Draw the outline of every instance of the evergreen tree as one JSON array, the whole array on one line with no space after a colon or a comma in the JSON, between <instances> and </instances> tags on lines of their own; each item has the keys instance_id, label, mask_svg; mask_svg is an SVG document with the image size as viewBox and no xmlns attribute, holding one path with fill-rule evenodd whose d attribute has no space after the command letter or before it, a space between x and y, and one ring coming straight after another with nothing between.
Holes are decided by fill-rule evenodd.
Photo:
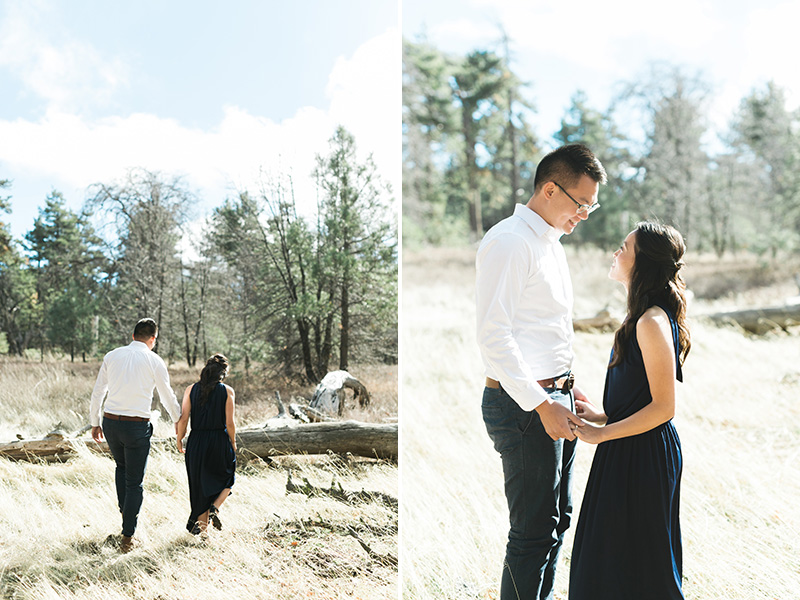
<instances>
[{"instance_id":1,"label":"evergreen tree","mask_svg":"<svg viewBox=\"0 0 800 600\"><path fill-rule=\"evenodd\" d=\"M468 54L456 67L451 78L454 98L460 106L461 129L464 145L463 169L465 176L463 194L469 207L470 227L474 239L480 239L483 233L482 196L479 184L479 175L478 152L484 141L481 135L481 127L486 125L486 120L500 109L498 101L505 87L507 73L503 59L493 52L486 50L477 50Z\"/></svg>"},{"instance_id":2,"label":"evergreen tree","mask_svg":"<svg viewBox=\"0 0 800 600\"><path fill-rule=\"evenodd\" d=\"M786 109L785 91L773 82L768 82L765 89L755 89L742 100L740 107L732 122L732 145L742 159L750 158L750 162L756 162L756 175L748 205L750 209L748 217L754 223L750 234L755 243L754 249L758 252L768 250L774 257L779 249L800 249L800 153L800 135L798 131L798 115ZM786 231L777 231L773 225L780 222L792 224Z\"/></svg>"},{"instance_id":3,"label":"evergreen tree","mask_svg":"<svg viewBox=\"0 0 800 600\"><path fill-rule=\"evenodd\" d=\"M455 61L424 40L413 42L403 40L403 169L402 173L403 197L402 207L404 239L409 242L438 244L446 240L466 238L469 231L468 210L461 202L461 194L458 197L459 206L453 206L444 167L455 147L462 148L463 142L458 139L459 121L449 82ZM449 156L444 162L442 155Z\"/></svg>"},{"instance_id":4,"label":"evergreen tree","mask_svg":"<svg viewBox=\"0 0 800 600\"><path fill-rule=\"evenodd\" d=\"M585 92L579 90L571 97L571 104L561 122L561 127L554 137L560 144L584 143L593 151L605 168L608 178L607 184L601 187L599 193L599 201L601 208L597 211L568 238L570 243L589 242L604 248L612 248L618 245L633 226L629 211L630 197L630 185L625 176L625 172L630 166L632 159L626 145L626 141L618 131L610 114L605 114L591 107Z\"/></svg>"},{"instance_id":5,"label":"evergreen tree","mask_svg":"<svg viewBox=\"0 0 800 600\"><path fill-rule=\"evenodd\" d=\"M513 212L516 203L526 203L532 194L536 167L542 155L537 136L528 120L535 110L533 103L524 97L523 90L528 84L522 81L511 69L511 57L508 38L504 35L503 42L504 54L502 58L502 87L493 96L496 110L483 119L480 137L485 156L481 160L481 167L478 172L481 201L482 229L486 230Z\"/></svg>"},{"instance_id":6,"label":"evergreen tree","mask_svg":"<svg viewBox=\"0 0 800 600\"><path fill-rule=\"evenodd\" d=\"M282 287L266 284L262 277L265 269L263 243L265 238L260 235L259 215L255 202L244 192L235 200L226 200L212 215L209 236L213 252L221 258L224 267L220 272L220 279L225 283L219 287L219 297L213 305L223 307L226 314L224 333L229 356L244 361L245 373L249 373L252 360L278 359L287 368L292 364L284 349L289 345L281 343L281 339L269 334L267 321L275 316L261 308L261 296L270 293L268 304L274 307L281 303L278 290ZM282 348L284 352L278 352L273 356L269 354L271 348Z\"/></svg>"},{"instance_id":7,"label":"evergreen tree","mask_svg":"<svg viewBox=\"0 0 800 600\"><path fill-rule=\"evenodd\" d=\"M85 358L95 344L96 326L94 319L98 311L96 300L98 270L102 267L103 258L97 247L100 241L95 235L85 215L78 215L67 208L63 194L53 190L35 221L34 226L25 236L27 246L36 280L40 344L43 353L46 343L68 352L72 360L78 352Z\"/></svg>"},{"instance_id":8,"label":"evergreen tree","mask_svg":"<svg viewBox=\"0 0 800 600\"><path fill-rule=\"evenodd\" d=\"M343 127L339 127L330 141L330 152L325 156L318 155L315 174L323 195L320 209L322 250L326 276L330 277L339 307L339 369L347 369L354 349L360 347L359 356L366 358L367 350L380 351L392 346L386 337L396 336L397 318L397 232L392 213L389 187L382 182L371 156L361 163L357 157L355 139Z\"/></svg>"},{"instance_id":9,"label":"evergreen tree","mask_svg":"<svg viewBox=\"0 0 800 600\"><path fill-rule=\"evenodd\" d=\"M34 337L36 330L36 324L34 316L36 296L34 278L10 231L10 227L7 223L0 221L0 331L5 337L5 343L10 353L22 356ZM0 213L11 213L10 197L0 197ZM7 180L0 180L0 189L9 188L11 183Z\"/></svg>"}]
</instances>

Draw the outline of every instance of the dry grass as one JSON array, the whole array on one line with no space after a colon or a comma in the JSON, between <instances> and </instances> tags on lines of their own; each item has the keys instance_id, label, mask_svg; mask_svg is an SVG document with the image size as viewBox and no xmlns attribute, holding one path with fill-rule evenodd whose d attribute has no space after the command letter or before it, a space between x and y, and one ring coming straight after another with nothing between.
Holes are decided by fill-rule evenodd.
<instances>
[{"instance_id":1,"label":"dry grass","mask_svg":"<svg viewBox=\"0 0 800 600\"><path fill-rule=\"evenodd\" d=\"M678 413L675 422L683 443L682 523L686 598L719 599L794 598L800 585L800 517L796 510L800 494L800 472L795 465L800 449L800 410L796 401L800 388L800 348L796 333L756 338L694 322L693 349L685 368L685 383L679 387ZM401 338L403 367L401 437L402 468L401 543L404 598L496 598L508 524L500 461L486 434L479 409L482 390L482 369L474 335L474 249L444 249L404 254ZM622 313L625 296L605 277L611 260L605 254L571 251L569 257L576 296L576 316L590 316L605 306ZM579 334L576 339L576 369L582 389L599 403L602 395L605 366L612 340L611 334ZM575 475L576 516L594 451L591 446L579 444ZM557 598L566 598L573 528L568 533L557 578ZM737 290L726 299L775 297L775 290ZM693 314L709 312L715 305L698 298L690 309Z\"/></svg>"},{"instance_id":2,"label":"dry grass","mask_svg":"<svg viewBox=\"0 0 800 600\"><path fill-rule=\"evenodd\" d=\"M40 362L0 356L0 406L2 413L0 424L0 442L13 440L17 434L27 438L40 437L57 427L71 433L88 424L89 399L100 364L97 360L85 363L50 359ZM306 404L314 394L314 386L304 385L296 379L262 375L255 367L248 376L236 371L225 381L236 389L237 407L237 426L261 426L268 418L277 415L275 392L279 392L284 402L296 401ZM365 408L357 407L349 391L344 418L370 422L394 421L398 413L397 365L356 365L349 371L366 385L371 394L371 404ZM200 367L190 368L184 363L174 363L169 366L171 384L179 399L187 386L199 380ZM167 437L175 432L169 423L162 420L157 423L154 437ZM155 400L153 406L166 419L166 411Z\"/></svg>"},{"instance_id":3,"label":"dry grass","mask_svg":"<svg viewBox=\"0 0 800 600\"><path fill-rule=\"evenodd\" d=\"M287 470L292 470L296 481L304 477L317 487L329 487L333 479L345 489L377 491L398 497L397 465L381 461L332 457L282 457L268 464L257 460L239 468L234 493L222 508L223 532L213 531L207 544L188 534L184 528L189 509L184 458L171 448L152 448L145 481L145 495L137 536L142 544L130 554L120 555L109 535L119 533L120 523L113 484L113 460L86 450L64 464L28 464L0 460L0 597L20 600L54 598L81 600L92 598L203 599L234 597L253 599L337 598L388 599L397 596L397 570L369 556L347 529L349 525L376 554L397 556L397 509L379 502L346 504L328 498L286 493ZM61 420L64 431L75 431L85 424L91 390L98 364L4 360L0 364L0 441L11 441L17 433L39 438ZM262 381L263 389L241 378L238 417L239 426L261 424L277 412L272 396L278 388L285 400L314 392L309 386L281 387L282 382ZM352 369L373 391L373 404L365 410L347 410L345 418L379 421L397 414L396 367L381 366ZM198 371L171 365L172 386L177 390L194 380ZM175 435L171 424L162 419L155 425L155 438Z\"/></svg>"}]
</instances>

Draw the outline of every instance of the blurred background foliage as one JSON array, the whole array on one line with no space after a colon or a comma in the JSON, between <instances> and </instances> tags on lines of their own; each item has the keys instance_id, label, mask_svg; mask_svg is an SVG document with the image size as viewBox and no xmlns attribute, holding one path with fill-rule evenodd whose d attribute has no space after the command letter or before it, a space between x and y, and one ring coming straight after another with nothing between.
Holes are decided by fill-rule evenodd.
<instances>
[{"instance_id":1,"label":"blurred background foliage","mask_svg":"<svg viewBox=\"0 0 800 600\"><path fill-rule=\"evenodd\" d=\"M514 203L526 203L533 191L533 179L538 161L549 150L564 143L583 142L595 152L607 170L609 181L600 191L601 209L564 241L568 244L589 245L605 249L615 248L640 219L657 219L680 229L691 251L718 255L746 252L772 260L787 254L797 255L800 245L800 114L787 109L786 92L772 82L757 86L742 98L725 131L712 131L708 111L712 91L703 74L666 62L652 63L636 80L616 82L616 93L609 107L597 107L577 86L558 128L548 140L536 137L536 101L530 92L531 82L513 69L507 36L489 48L477 48L463 56L441 51L423 37L403 42L403 241L407 248L478 241L486 230L513 211Z\"/></svg>"}]
</instances>

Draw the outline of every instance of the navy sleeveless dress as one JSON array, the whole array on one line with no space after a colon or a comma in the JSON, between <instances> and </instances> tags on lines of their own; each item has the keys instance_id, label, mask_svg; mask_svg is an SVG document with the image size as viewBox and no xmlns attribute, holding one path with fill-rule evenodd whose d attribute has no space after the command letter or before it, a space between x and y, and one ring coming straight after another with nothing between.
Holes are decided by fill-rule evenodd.
<instances>
[{"instance_id":1,"label":"navy sleeveless dress","mask_svg":"<svg viewBox=\"0 0 800 600\"><path fill-rule=\"evenodd\" d=\"M680 439L671 420L645 433L604 442L597 446L580 512L572 552L569 591L569 600L682 600L682 548L679 517L680 482L682 467ZM652 401L641 352L635 333L628 342L624 362L607 371L603 403L609 425L634 414ZM682 372L678 359L678 329L674 318L665 308L672 326L673 344L676 350L677 379L682 382Z\"/></svg>"},{"instance_id":2,"label":"navy sleeveless dress","mask_svg":"<svg viewBox=\"0 0 800 600\"><path fill-rule=\"evenodd\" d=\"M185 461L188 477L191 512L186 528L193 533L200 532L196 527L197 517L207 511L223 489L232 487L235 479L236 457L227 432L225 413L227 391L225 385L219 382L210 393L207 402L201 406L199 402L200 383L196 383L190 392L191 410L191 431L186 445Z\"/></svg>"}]
</instances>

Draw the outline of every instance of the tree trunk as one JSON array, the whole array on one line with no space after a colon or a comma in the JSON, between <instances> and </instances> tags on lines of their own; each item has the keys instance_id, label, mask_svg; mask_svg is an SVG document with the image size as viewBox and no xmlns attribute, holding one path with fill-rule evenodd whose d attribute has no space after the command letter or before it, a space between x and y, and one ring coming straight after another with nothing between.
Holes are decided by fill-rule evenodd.
<instances>
[{"instance_id":1,"label":"tree trunk","mask_svg":"<svg viewBox=\"0 0 800 600\"><path fill-rule=\"evenodd\" d=\"M302 318L297 318L296 322L300 339L303 358L303 362L306 375L310 382L314 383L318 383L319 380L315 372L312 359L310 333L308 323Z\"/></svg>"},{"instance_id":2,"label":"tree trunk","mask_svg":"<svg viewBox=\"0 0 800 600\"><path fill-rule=\"evenodd\" d=\"M243 320L243 340L249 340L248 316L246 308L245 310L242 310ZM245 376L249 378L250 372L250 355L248 349L248 347L245 343L244 349ZM204 356L208 357L207 349L204 353ZM205 339L204 342L205 345Z\"/></svg>"},{"instance_id":3,"label":"tree trunk","mask_svg":"<svg viewBox=\"0 0 800 600\"><path fill-rule=\"evenodd\" d=\"M206 297L206 291L208 276L208 265L204 264L203 267L200 289L200 294L199 305L195 330L193 347L191 353L191 359L189 363L190 366L195 366L198 359L198 349L199 339L203 321Z\"/></svg>"},{"instance_id":4,"label":"tree trunk","mask_svg":"<svg viewBox=\"0 0 800 600\"><path fill-rule=\"evenodd\" d=\"M183 325L186 358L187 364L192 367L196 364L192 361L191 352L191 347L189 331L189 322L188 309L186 299L186 287L185 278L183 273L184 269L182 261L180 264L180 287L181 309Z\"/></svg>"},{"instance_id":5,"label":"tree trunk","mask_svg":"<svg viewBox=\"0 0 800 600\"><path fill-rule=\"evenodd\" d=\"M472 114L475 108L472 103L462 98L462 127L465 143L465 154L467 177L467 183L468 189L467 194L470 199L470 227L473 233L475 240L480 240L482 236L482 219L480 199L480 194L477 188L475 173L475 142L472 130L473 126Z\"/></svg>"},{"instance_id":6,"label":"tree trunk","mask_svg":"<svg viewBox=\"0 0 800 600\"><path fill-rule=\"evenodd\" d=\"M322 347L322 351L319 357L319 363L320 367L317 372L328 372L328 367L332 350L332 335L334 314L331 312L326 316L323 342Z\"/></svg>"},{"instance_id":7,"label":"tree trunk","mask_svg":"<svg viewBox=\"0 0 800 600\"><path fill-rule=\"evenodd\" d=\"M341 296L342 305L341 312L340 354L339 365L339 370L347 370L349 359L349 335L350 331L349 298L349 279L346 275L342 283Z\"/></svg>"},{"instance_id":8,"label":"tree trunk","mask_svg":"<svg viewBox=\"0 0 800 600\"><path fill-rule=\"evenodd\" d=\"M349 454L365 457L398 460L398 425L367 423L353 421L300 424L290 420L288 426L253 429L241 429L237 431L238 452L244 456L254 455L266 460L270 456L304 454ZM56 436L38 440L24 440L0 444L0 457L18 460L34 461L39 460L63 460L77 455L76 445L84 444L91 449L109 453L106 442L99 444L89 439L73 439ZM151 440L153 444L175 447L175 438Z\"/></svg>"},{"instance_id":9,"label":"tree trunk","mask_svg":"<svg viewBox=\"0 0 800 600\"><path fill-rule=\"evenodd\" d=\"M519 176L518 153L519 140L513 120L514 89L510 88L508 94L509 96L508 101L509 105L508 112L508 134L511 142L510 179L511 192L510 197L510 212L513 212L517 203L517 191L519 187Z\"/></svg>"}]
</instances>

